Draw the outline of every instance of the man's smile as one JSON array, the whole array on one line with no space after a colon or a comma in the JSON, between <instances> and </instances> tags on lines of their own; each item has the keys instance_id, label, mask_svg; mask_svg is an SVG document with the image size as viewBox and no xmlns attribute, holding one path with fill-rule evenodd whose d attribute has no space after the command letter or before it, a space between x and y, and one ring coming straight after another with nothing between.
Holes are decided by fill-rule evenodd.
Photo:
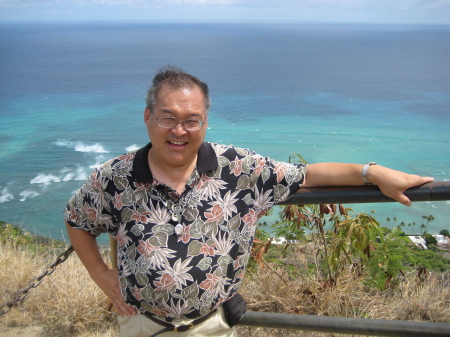
<instances>
[{"instance_id":1,"label":"man's smile","mask_svg":"<svg viewBox=\"0 0 450 337\"><path fill-rule=\"evenodd\" d=\"M185 141L174 141L168 140L167 142L171 145L180 146L186 145L189 143Z\"/></svg>"}]
</instances>

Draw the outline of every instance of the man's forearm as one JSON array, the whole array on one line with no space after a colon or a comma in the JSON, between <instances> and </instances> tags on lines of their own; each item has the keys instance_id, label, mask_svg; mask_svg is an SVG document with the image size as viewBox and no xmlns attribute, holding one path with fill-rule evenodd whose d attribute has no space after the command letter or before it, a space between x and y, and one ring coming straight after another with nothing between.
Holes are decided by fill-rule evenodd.
<instances>
[{"instance_id":1,"label":"man's forearm","mask_svg":"<svg viewBox=\"0 0 450 337\"><path fill-rule=\"evenodd\" d=\"M104 272L109 269L102 257L98 247L96 238L88 232L79 229L75 229L66 223L67 231L71 242L77 254L84 265L88 271L92 279L97 282L98 276Z\"/></svg>"},{"instance_id":2,"label":"man's forearm","mask_svg":"<svg viewBox=\"0 0 450 337\"><path fill-rule=\"evenodd\" d=\"M96 238L86 231L75 229L66 223L67 230L72 244L80 259L88 271L91 277L102 290L110 299L115 309L119 315L125 315L129 316L137 314L137 310L127 303L123 297L120 290L118 271L114 268L110 269L104 261L98 247Z\"/></svg>"},{"instance_id":3,"label":"man's forearm","mask_svg":"<svg viewBox=\"0 0 450 337\"><path fill-rule=\"evenodd\" d=\"M412 187L421 185L433 181L433 177L423 177L416 175L409 174L378 165L370 165L366 173L366 178L368 182L376 184L385 195L407 206L411 205L410 200L404 195L404 191ZM305 181L303 186L353 186L362 185L365 183L362 176L363 164L329 163L309 164L308 166Z\"/></svg>"},{"instance_id":4,"label":"man's forearm","mask_svg":"<svg viewBox=\"0 0 450 337\"><path fill-rule=\"evenodd\" d=\"M311 186L349 186L362 185L364 184L361 173L363 166L362 164L332 163L323 162L325 163L308 164L306 176L304 185Z\"/></svg>"}]
</instances>

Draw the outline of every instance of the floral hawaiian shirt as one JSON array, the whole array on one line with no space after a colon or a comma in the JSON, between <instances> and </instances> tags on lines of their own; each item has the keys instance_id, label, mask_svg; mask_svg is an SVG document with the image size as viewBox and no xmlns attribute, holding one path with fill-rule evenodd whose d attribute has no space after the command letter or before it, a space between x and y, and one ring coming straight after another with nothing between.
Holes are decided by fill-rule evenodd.
<instances>
[{"instance_id":1,"label":"floral hawaiian shirt","mask_svg":"<svg viewBox=\"0 0 450 337\"><path fill-rule=\"evenodd\" d=\"M71 226L85 230L96 236L103 232L109 232L118 242L118 261L121 290L126 300L141 311L150 313L169 322L175 319L194 319L205 315L235 294L242 283L249 258L257 220L267 212L273 205L286 199L297 191L304 179L306 167L272 160L244 149L204 142L199 149L197 164L181 195L169 187L155 180L150 171L147 158L152 143L139 150L112 159L94 171L88 180L70 200L65 210L65 219Z\"/></svg>"}]
</instances>

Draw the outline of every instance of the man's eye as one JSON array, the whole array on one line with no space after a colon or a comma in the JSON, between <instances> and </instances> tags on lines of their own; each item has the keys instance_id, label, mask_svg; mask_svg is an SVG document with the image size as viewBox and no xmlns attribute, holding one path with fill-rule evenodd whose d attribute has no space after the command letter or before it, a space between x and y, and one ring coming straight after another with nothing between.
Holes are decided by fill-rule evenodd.
<instances>
[{"instance_id":1,"label":"man's eye","mask_svg":"<svg viewBox=\"0 0 450 337\"><path fill-rule=\"evenodd\" d=\"M170 125L174 123L175 121L175 119L170 117L164 117L166 118L162 118L161 117L160 122L166 125Z\"/></svg>"},{"instance_id":2,"label":"man's eye","mask_svg":"<svg viewBox=\"0 0 450 337\"><path fill-rule=\"evenodd\" d=\"M199 121L197 120L186 120L185 123L186 126L190 127L197 126L199 125Z\"/></svg>"}]
</instances>

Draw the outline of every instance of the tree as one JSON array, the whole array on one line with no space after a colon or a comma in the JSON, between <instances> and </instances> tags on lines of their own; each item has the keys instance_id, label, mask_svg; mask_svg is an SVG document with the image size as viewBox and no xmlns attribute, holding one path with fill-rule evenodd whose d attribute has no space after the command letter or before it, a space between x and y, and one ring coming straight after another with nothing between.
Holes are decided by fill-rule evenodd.
<instances>
[{"instance_id":1,"label":"tree","mask_svg":"<svg viewBox=\"0 0 450 337\"><path fill-rule=\"evenodd\" d=\"M430 222L434 220L434 216L432 215L424 216L426 215L422 216L422 218L426 220L426 223L421 225L421 229L425 229L424 230L422 233L422 235L427 232L427 228Z\"/></svg>"},{"instance_id":2,"label":"tree","mask_svg":"<svg viewBox=\"0 0 450 337\"><path fill-rule=\"evenodd\" d=\"M438 233L441 235L447 236L445 237L450 237L450 233L449 230L445 229L442 230Z\"/></svg>"},{"instance_id":3,"label":"tree","mask_svg":"<svg viewBox=\"0 0 450 337\"><path fill-rule=\"evenodd\" d=\"M421 235L424 235L426 227L426 225L425 224L421 224L420 227L421 231Z\"/></svg>"},{"instance_id":4,"label":"tree","mask_svg":"<svg viewBox=\"0 0 450 337\"><path fill-rule=\"evenodd\" d=\"M400 236L401 230L394 230L396 231L387 232L381 242L374 243L370 258L368 260L364 270L366 276L365 281L366 285L374 286L381 290L383 290L390 286L398 284L400 277L404 275L403 269L405 269L402 261L408 248L407 249L409 241L406 237Z\"/></svg>"},{"instance_id":5,"label":"tree","mask_svg":"<svg viewBox=\"0 0 450 337\"><path fill-rule=\"evenodd\" d=\"M424 237L427 247L434 244L435 246L437 243L437 241L435 237L430 234L425 234Z\"/></svg>"}]
</instances>

